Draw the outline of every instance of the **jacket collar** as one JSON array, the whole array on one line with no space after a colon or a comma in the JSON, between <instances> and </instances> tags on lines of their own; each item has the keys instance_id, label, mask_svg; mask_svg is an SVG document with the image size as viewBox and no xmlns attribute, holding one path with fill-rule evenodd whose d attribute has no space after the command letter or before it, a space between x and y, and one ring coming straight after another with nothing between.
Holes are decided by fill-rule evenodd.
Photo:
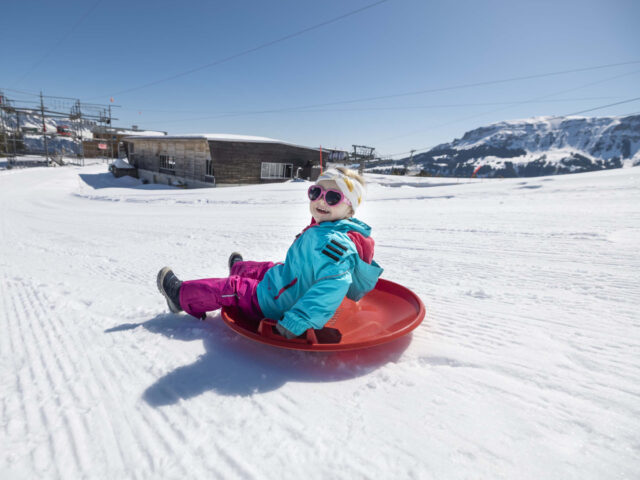
<instances>
[{"instance_id":1,"label":"jacket collar","mask_svg":"<svg viewBox=\"0 0 640 480\"><path fill-rule=\"evenodd\" d=\"M365 237L369 236L371 232L371 228L365 223L352 216L351 218L344 219L331 222L324 222L317 224L319 227L328 228L346 233L350 231L354 231L357 232Z\"/></svg>"}]
</instances>

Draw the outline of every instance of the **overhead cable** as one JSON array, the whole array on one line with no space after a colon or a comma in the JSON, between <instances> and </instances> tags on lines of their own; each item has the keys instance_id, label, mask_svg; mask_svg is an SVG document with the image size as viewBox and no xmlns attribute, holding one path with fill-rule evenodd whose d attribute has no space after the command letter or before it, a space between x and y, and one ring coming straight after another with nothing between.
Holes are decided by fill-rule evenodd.
<instances>
[{"instance_id":1,"label":"overhead cable","mask_svg":"<svg viewBox=\"0 0 640 480\"><path fill-rule=\"evenodd\" d=\"M232 116L253 115L257 114L274 113L294 111L303 111L314 108L339 105L414 95L483 86L516 81L560 75L570 73L582 72L634 64L640 64L640 60L618 63L593 66L539 74L535 74L519 77L513 77L453 86L440 87L395 94L330 102L261 110L243 111L226 113L200 117L195 117L172 121L166 122L168 123L187 121L217 119ZM629 75L627 73L621 75Z\"/></svg>"},{"instance_id":2,"label":"overhead cable","mask_svg":"<svg viewBox=\"0 0 640 480\"><path fill-rule=\"evenodd\" d=\"M617 105L629 103L634 102L640 100L640 97L635 97L637 98L634 98L618 102L600 106L593 108L571 113L563 116L571 116L580 114L593 111L602 109ZM552 117L554 118L558 118L557 115L556 117Z\"/></svg>"},{"instance_id":3,"label":"overhead cable","mask_svg":"<svg viewBox=\"0 0 640 480\"><path fill-rule=\"evenodd\" d=\"M187 121L203 120L250 115L278 113L306 113L339 112L378 111L432 109L484 106L499 105L512 105L541 103L541 100L526 100L523 101L485 102L422 105L395 106L383 107L367 107L336 109L311 109L299 110L294 108L256 111L243 111L222 113L212 116L166 120L154 120L145 123L179 123ZM597 97L571 98L565 99L545 100L548 102L573 102L589 100L613 99L620 97L604 96ZM124 108L122 111L174 113L189 113L188 111L172 110L159 110L140 108ZM199 111L194 113L206 113L203 111Z\"/></svg>"},{"instance_id":4,"label":"overhead cable","mask_svg":"<svg viewBox=\"0 0 640 480\"><path fill-rule=\"evenodd\" d=\"M44 55L29 68L27 72L11 84L11 86L15 85L19 83L30 74L45 60L55 51L57 51L59 46L66 40L69 36L97 7L101 2L101 0L97 0L73 25Z\"/></svg>"},{"instance_id":5,"label":"overhead cable","mask_svg":"<svg viewBox=\"0 0 640 480\"><path fill-rule=\"evenodd\" d=\"M509 109L510 106L500 108L487 111L457 119L441 124L437 125L425 130L419 130L396 136L386 138L381 140L391 140L417 134L418 133L423 133L456 123ZM535 97L529 100L536 101L582 89L591 86L603 83L623 77L640 73L640 70L635 70L633 71L599 80L568 89L564 89L553 93ZM416 149L412 149L416 152L426 151L434 147L432 146ZM392 154L386 156L396 156L409 154L410 151ZM602 107L595 107L598 109L606 107ZM628 101L624 101L624 103L628 103Z\"/></svg>"},{"instance_id":6,"label":"overhead cable","mask_svg":"<svg viewBox=\"0 0 640 480\"><path fill-rule=\"evenodd\" d=\"M111 97L139 90L191 74L232 60L271 46L291 39L309 32L323 27L348 17L352 16L390 1L391 0L379 0L379 1L351 11L341 15L298 31L270 41L206 64L160 79L145 84L111 93L107 96ZM94 99L99 97L90 97Z\"/></svg>"}]
</instances>

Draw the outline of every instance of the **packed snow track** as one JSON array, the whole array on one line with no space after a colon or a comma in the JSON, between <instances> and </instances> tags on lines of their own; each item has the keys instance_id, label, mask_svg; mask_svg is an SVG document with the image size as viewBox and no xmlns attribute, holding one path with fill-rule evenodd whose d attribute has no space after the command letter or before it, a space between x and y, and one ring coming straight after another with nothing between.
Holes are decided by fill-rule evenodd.
<instances>
[{"instance_id":1,"label":"packed snow track","mask_svg":"<svg viewBox=\"0 0 640 480\"><path fill-rule=\"evenodd\" d=\"M385 269L383 277L415 290L427 307L427 319L410 335L387 345L361 351L326 354L286 351L251 342L227 329L216 312L206 322L169 313L155 286L155 273L168 264L184 279L225 275L228 254L237 249L248 259L281 261L294 236L309 222L305 182L194 190L144 185L131 178L114 179L104 166L0 170L0 479L308 478L523 479L635 479L640 469L640 274L640 167L544 178L471 181L370 176L369 198L357 216L373 227L377 260Z\"/></svg>"}]
</instances>

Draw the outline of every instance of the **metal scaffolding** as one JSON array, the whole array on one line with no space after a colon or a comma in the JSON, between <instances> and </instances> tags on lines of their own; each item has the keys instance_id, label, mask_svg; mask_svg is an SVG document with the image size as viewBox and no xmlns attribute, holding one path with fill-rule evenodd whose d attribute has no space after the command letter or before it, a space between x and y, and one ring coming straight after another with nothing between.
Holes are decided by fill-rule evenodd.
<instances>
[{"instance_id":1,"label":"metal scaffolding","mask_svg":"<svg viewBox=\"0 0 640 480\"><path fill-rule=\"evenodd\" d=\"M113 121L118 119L112 116L112 108L119 106L88 103L82 103L79 99L67 97L46 96L41 93L34 100L18 99L10 99L0 89L0 153L7 157L9 165L17 165L19 156L26 154L42 156L42 162L50 166L52 161L62 165L65 161L84 166L84 141L91 139L85 132L101 127L106 128L111 126ZM40 137L42 148L25 145L25 139ZM70 149L53 140L61 137L69 139ZM33 119L37 119L37 125L34 125ZM110 147L107 152L113 152ZM31 123L26 125L29 118Z\"/></svg>"}]
</instances>

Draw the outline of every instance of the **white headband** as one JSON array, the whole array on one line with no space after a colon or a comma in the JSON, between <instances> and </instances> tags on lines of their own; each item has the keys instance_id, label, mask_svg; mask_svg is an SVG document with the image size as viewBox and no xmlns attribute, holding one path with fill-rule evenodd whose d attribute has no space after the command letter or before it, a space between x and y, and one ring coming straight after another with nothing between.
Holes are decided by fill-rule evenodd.
<instances>
[{"instance_id":1,"label":"white headband","mask_svg":"<svg viewBox=\"0 0 640 480\"><path fill-rule=\"evenodd\" d=\"M365 187L358 181L349 177L336 169L330 168L325 171L318 177L318 181L327 180L331 180L335 181L341 191L350 202L355 213L356 208L361 204L364 199L365 193Z\"/></svg>"}]
</instances>

